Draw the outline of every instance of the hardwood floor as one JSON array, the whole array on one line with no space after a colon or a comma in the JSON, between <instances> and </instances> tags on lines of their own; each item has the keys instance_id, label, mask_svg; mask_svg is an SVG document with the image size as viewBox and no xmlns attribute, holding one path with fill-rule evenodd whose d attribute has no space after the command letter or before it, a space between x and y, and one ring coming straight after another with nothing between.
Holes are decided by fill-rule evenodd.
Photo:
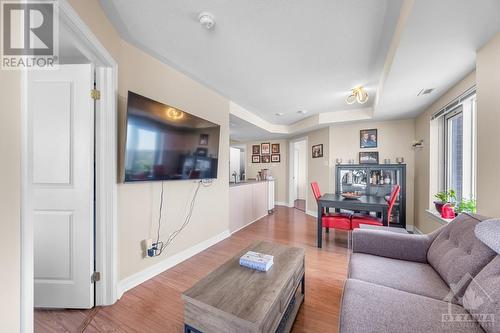
<instances>
[{"instance_id":1,"label":"hardwood floor","mask_svg":"<svg viewBox=\"0 0 500 333\"><path fill-rule=\"evenodd\" d=\"M190 287L208 273L256 240L262 240L302 247L306 250L306 299L299 312L292 332L336 332L338 327L339 307L343 286L347 273L347 239L345 233L332 231L328 234L323 233L323 249L316 248L316 220L303 212L293 208L277 207L274 214L267 216L234 234L225 240L140 285L124 294L115 305L107 307L99 307L89 310L35 310L35 333L48 332L183 332L183 303L180 296L183 291Z\"/></svg>"}]
</instances>

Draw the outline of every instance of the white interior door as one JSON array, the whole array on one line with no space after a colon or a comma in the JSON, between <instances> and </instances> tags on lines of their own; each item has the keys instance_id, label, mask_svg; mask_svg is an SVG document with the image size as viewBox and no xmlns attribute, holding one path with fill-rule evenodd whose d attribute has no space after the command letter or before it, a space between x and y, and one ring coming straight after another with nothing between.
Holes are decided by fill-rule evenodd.
<instances>
[{"instance_id":1,"label":"white interior door","mask_svg":"<svg viewBox=\"0 0 500 333\"><path fill-rule=\"evenodd\" d=\"M89 64L83 65L61 65L59 70L30 71L28 81L28 122L29 126L28 155L29 191L28 210L34 229L34 307L77 308L90 308L94 306L94 283L90 280L94 270L94 104L90 94L93 84L93 66Z\"/></svg>"},{"instance_id":2,"label":"white interior door","mask_svg":"<svg viewBox=\"0 0 500 333\"><path fill-rule=\"evenodd\" d=\"M294 194L294 200L297 200L299 197L299 150L295 148L294 151L294 164L293 168L294 170L293 174Z\"/></svg>"}]
</instances>

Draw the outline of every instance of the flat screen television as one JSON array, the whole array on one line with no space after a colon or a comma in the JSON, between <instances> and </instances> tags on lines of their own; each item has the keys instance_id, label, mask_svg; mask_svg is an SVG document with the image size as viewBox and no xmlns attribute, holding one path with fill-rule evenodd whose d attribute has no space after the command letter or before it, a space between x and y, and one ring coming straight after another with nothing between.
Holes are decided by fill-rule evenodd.
<instances>
[{"instance_id":1,"label":"flat screen television","mask_svg":"<svg viewBox=\"0 0 500 333\"><path fill-rule=\"evenodd\" d=\"M217 179L219 146L220 126L171 106L166 105L129 91L127 103L126 137L124 163L124 182L199 179Z\"/></svg>"}]
</instances>

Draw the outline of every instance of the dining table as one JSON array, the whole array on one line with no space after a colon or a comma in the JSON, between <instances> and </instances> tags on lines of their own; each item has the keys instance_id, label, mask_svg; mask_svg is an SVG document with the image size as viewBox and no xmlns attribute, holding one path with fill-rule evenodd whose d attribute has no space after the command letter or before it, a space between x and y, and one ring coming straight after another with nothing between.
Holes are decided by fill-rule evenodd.
<instances>
[{"instance_id":1,"label":"dining table","mask_svg":"<svg viewBox=\"0 0 500 333\"><path fill-rule=\"evenodd\" d=\"M324 193L317 201L318 210L317 223L317 247L322 248L322 216L324 211L328 212L332 208L338 211L341 209L356 212L376 212L378 216L382 217L384 225L387 225L388 204L387 199L383 196L367 195L363 195L356 199L350 198L346 198L340 194L334 193Z\"/></svg>"}]
</instances>

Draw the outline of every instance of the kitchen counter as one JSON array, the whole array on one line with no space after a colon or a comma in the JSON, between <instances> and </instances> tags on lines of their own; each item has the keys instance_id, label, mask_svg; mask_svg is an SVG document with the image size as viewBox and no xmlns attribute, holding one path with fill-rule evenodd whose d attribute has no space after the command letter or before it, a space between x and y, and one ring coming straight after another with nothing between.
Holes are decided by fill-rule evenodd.
<instances>
[{"instance_id":1,"label":"kitchen counter","mask_svg":"<svg viewBox=\"0 0 500 333\"><path fill-rule=\"evenodd\" d=\"M258 180L260 181L253 179L248 179L250 180L241 181L237 183L231 182L229 184L230 187L234 187L244 185L249 185L253 184L267 182L272 180Z\"/></svg>"},{"instance_id":2,"label":"kitchen counter","mask_svg":"<svg viewBox=\"0 0 500 333\"><path fill-rule=\"evenodd\" d=\"M243 182L230 184L230 196L229 200L230 206L230 210L229 214L230 220L230 233L234 232L254 222L267 215L270 211L274 209L274 181L262 180L264 181L250 180ZM272 200L272 205L269 204Z\"/></svg>"}]
</instances>

